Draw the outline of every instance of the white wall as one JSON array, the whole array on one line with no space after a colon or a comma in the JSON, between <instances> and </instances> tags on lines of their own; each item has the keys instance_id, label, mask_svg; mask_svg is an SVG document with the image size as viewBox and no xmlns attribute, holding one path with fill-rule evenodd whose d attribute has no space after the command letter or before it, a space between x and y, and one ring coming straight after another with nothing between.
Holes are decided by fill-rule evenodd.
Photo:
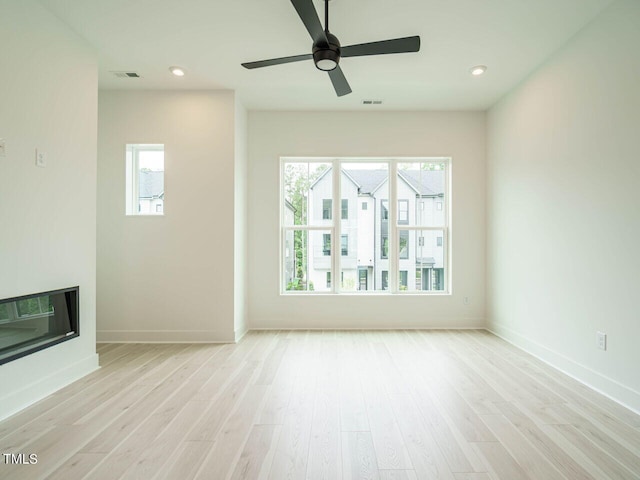
<instances>
[{"instance_id":1,"label":"white wall","mask_svg":"<svg viewBox=\"0 0 640 480\"><path fill-rule=\"evenodd\" d=\"M99 95L98 198L98 341L234 341L234 299L235 228L234 224L235 120L236 107L233 91L195 91L187 92L145 91L139 92L101 91ZM160 143L165 145L165 199L163 216L125 216L125 147L127 143Z\"/></svg>"},{"instance_id":2,"label":"white wall","mask_svg":"<svg viewBox=\"0 0 640 480\"><path fill-rule=\"evenodd\" d=\"M0 68L0 137L6 141L6 157L0 157L0 218L2 233L0 237L0 298L5 298L80 285L80 336L66 342L0 366L0 419L8 416L97 368L97 356L95 352L95 270L97 67L95 55L84 42L39 4L31 0L12 1L0 0L0 43L2 62ZM48 167L39 169L35 166L35 148L47 153Z\"/></svg>"},{"instance_id":3,"label":"white wall","mask_svg":"<svg viewBox=\"0 0 640 480\"><path fill-rule=\"evenodd\" d=\"M237 342L247 331L247 269L248 265L246 261L248 250L247 234L248 224L247 198L248 194L247 187L248 164L247 153L247 112L240 102L236 100L235 107L235 137L234 206L234 318L234 334Z\"/></svg>"},{"instance_id":4,"label":"white wall","mask_svg":"<svg viewBox=\"0 0 640 480\"><path fill-rule=\"evenodd\" d=\"M249 112L249 328L323 328L484 327L485 233L485 116L483 112L469 113L436 112L424 113L351 113ZM381 295L364 297L351 295L333 296L295 296L279 294L279 160L281 156L449 156L453 158L453 222L452 229L453 255L453 295L431 296L397 296ZM465 306L462 299L469 296L470 304Z\"/></svg>"},{"instance_id":5,"label":"white wall","mask_svg":"<svg viewBox=\"0 0 640 480\"><path fill-rule=\"evenodd\" d=\"M488 316L490 329L633 408L640 411L640 347L640 310L637 302L640 266L640 86L640 1L617 1L517 89L492 108L488 116ZM607 332L608 351L596 349L596 330Z\"/></svg>"}]
</instances>

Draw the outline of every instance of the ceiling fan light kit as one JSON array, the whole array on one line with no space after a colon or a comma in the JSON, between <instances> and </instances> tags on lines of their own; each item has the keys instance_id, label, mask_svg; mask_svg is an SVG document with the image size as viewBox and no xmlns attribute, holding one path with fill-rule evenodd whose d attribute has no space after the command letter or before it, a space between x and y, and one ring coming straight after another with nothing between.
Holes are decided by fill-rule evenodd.
<instances>
[{"instance_id":1,"label":"ceiling fan light kit","mask_svg":"<svg viewBox=\"0 0 640 480\"><path fill-rule=\"evenodd\" d=\"M341 58L376 55L401 53L418 52L420 48L420 36L415 36L367 43L342 47L337 37L329 32L329 13L328 6L329 0L325 0L325 27L323 28L314 6L311 0L290 0L313 40L312 53L253 62L243 63L243 67L250 69L295 62L312 59L317 69L328 72L328 74L338 97L351 93L352 91L339 65Z\"/></svg>"},{"instance_id":2,"label":"ceiling fan light kit","mask_svg":"<svg viewBox=\"0 0 640 480\"><path fill-rule=\"evenodd\" d=\"M313 49L313 58L316 68L323 71L329 71L333 70L338 66L340 59L340 44L337 38L330 33L326 32L326 36L328 41L328 45L319 44L319 45L314 44Z\"/></svg>"}]
</instances>

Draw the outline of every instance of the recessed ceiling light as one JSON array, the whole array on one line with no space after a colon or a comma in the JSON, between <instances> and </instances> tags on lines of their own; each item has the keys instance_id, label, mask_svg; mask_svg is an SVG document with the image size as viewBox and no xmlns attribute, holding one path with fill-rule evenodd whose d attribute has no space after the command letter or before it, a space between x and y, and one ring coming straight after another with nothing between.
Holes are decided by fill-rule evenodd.
<instances>
[{"instance_id":1,"label":"recessed ceiling light","mask_svg":"<svg viewBox=\"0 0 640 480\"><path fill-rule=\"evenodd\" d=\"M481 75L485 73L487 69L487 67L483 65L479 65L472 67L470 71L472 75L477 76Z\"/></svg>"},{"instance_id":2,"label":"recessed ceiling light","mask_svg":"<svg viewBox=\"0 0 640 480\"><path fill-rule=\"evenodd\" d=\"M185 72L183 68L175 66L169 68L170 71L173 75L181 77L185 75Z\"/></svg>"}]
</instances>

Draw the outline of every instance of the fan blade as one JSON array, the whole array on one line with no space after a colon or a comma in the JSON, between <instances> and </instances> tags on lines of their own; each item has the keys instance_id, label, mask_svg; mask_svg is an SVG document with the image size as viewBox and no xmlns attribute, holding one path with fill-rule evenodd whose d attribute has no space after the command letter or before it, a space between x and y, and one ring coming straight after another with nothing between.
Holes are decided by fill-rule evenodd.
<instances>
[{"instance_id":1,"label":"fan blade","mask_svg":"<svg viewBox=\"0 0 640 480\"><path fill-rule=\"evenodd\" d=\"M292 3L315 44L324 42L324 44L328 45L327 37L321 24L315 8L313 5L312 0L291 0Z\"/></svg>"},{"instance_id":2,"label":"fan blade","mask_svg":"<svg viewBox=\"0 0 640 480\"><path fill-rule=\"evenodd\" d=\"M291 56L259 61L243 63L241 65L247 69L251 69L264 67L295 62L311 59L313 58L312 54L302 54L304 55Z\"/></svg>"},{"instance_id":3,"label":"fan blade","mask_svg":"<svg viewBox=\"0 0 640 480\"><path fill-rule=\"evenodd\" d=\"M399 38L390 40L380 41L341 47L341 57L351 57L400 53L417 52L420 48L420 36L413 36L411 37Z\"/></svg>"},{"instance_id":4,"label":"fan blade","mask_svg":"<svg viewBox=\"0 0 640 480\"><path fill-rule=\"evenodd\" d=\"M352 92L352 91L339 65L336 68L328 72L330 78L335 90L338 97L346 95Z\"/></svg>"}]
</instances>

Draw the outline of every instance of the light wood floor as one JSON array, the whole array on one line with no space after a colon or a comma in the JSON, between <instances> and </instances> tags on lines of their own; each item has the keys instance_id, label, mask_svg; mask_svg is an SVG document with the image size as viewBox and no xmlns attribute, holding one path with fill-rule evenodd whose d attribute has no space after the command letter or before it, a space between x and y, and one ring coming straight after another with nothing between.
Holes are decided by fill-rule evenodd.
<instances>
[{"instance_id":1,"label":"light wood floor","mask_svg":"<svg viewBox=\"0 0 640 480\"><path fill-rule=\"evenodd\" d=\"M14 416L0 423L0 452L38 454L36 465L5 465L0 457L0 478L7 479L224 479L432 479L469 480L635 479L640 477L640 417L484 331L396 331L392 332L286 331L249 333L238 345L189 345L99 344L101 369Z\"/></svg>"}]
</instances>

